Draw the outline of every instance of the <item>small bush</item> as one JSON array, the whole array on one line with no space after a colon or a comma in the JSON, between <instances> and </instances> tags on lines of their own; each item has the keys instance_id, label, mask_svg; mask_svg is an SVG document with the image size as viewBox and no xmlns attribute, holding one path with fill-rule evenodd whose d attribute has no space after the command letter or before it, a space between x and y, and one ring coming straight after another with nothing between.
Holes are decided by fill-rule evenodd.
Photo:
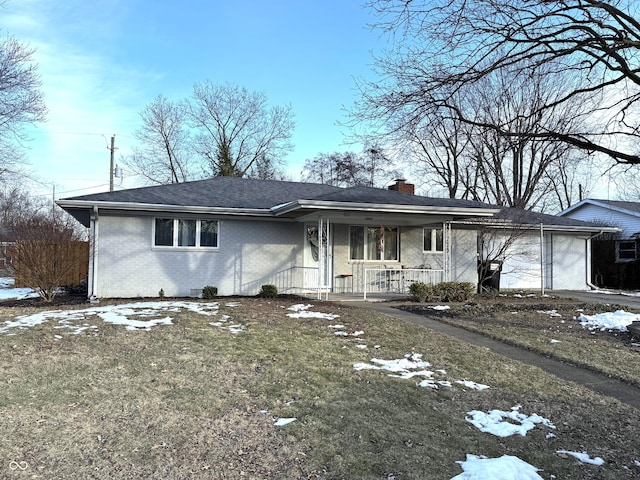
<instances>
[{"instance_id":1,"label":"small bush","mask_svg":"<svg viewBox=\"0 0 640 480\"><path fill-rule=\"evenodd\" d=\"M209 300L214 299L218 296L218 291L217 287L213 286L204 286L202 292L202 298Z\"/></svg>"},{"instance_id":2,"label":"small bush","mask_svg":"<svg viewBox=\"0 0 640 480\"><path fill-rule=\"evenodd\" d=\"M412 300L416 301L421 303L427 301L427 299L433 297L434 289L432 285L429 285L422 282L415 282L410 285L409 290Z\"/></svg>"},{"instance_id":3,"label":"small bush","mask_svg":"<svg viewBox=\"0 0 640 480\"><path fill-rule=\"evenodd\" d=\"M450 302L462 302L467 301L472 298L475 292L475 286L467 282L445 282L435 285L429 285L422 282L412 283L409 289L412 300L419 302L433 301Z\"/></svg>"},{"instance_id":4,"label":"small bush","mask_svg":"<svg viewBox=\"0 0 640 480\"><path fill-rule=\"evenodd\" d=\"M261 289L258 295L259 297L268 298L273 298L277 297L278 292L276 286L271 284L264 284L266 285L262 285Z\"/></svg>"},{"instance_id":5,"label":"small bush","mask_svg":"<svg viewBox=\"0 0 640 480\"><path fill-rule=\"evenodd\" d=\"M476 290L475 286L471 283L467 282L444 282L436 285L436 289L437 295L441 301L450 302L462 302L470 300L473 297Z\"/></svg>"}]
</instances>

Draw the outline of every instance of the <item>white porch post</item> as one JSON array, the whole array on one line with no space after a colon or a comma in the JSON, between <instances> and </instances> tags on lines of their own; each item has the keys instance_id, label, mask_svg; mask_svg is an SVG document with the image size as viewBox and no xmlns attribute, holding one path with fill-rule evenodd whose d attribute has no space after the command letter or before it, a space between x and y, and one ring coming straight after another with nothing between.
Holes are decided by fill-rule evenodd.
<instances>
[{"instance_id":1,"label":"white porch post","mask_svg":"<svg viewBox=\"0 0 640 480\"><path fill-rule=\"evenodd\" d=\"M328 220L320 216L318 220L318 241L319 245L318 258L319 265L318 272L317 299L322 299L322 289L325 289L326 297L327 301L330 285L329 279L331 272L331 264L330 241L330 225Z\"/></svg>"},{"instance_id":2,"label":"white porch post","mask_svg":"<svg viewBox=\"0 0 640 480\"><path fill-rule=\"evenodd\" d=\"M444 281L451 281L451 267L452 263L451 252L452 251L451 244L451 222L444 222L443 227L443 259Z\"/></svg>"}]
</instances>

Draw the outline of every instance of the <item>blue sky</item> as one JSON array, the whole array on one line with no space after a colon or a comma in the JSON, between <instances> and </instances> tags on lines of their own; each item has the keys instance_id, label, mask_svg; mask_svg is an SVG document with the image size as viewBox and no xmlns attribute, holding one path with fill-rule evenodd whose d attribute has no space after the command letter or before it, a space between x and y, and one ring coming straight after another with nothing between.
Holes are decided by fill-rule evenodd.
<instances>
[{"instance_id":1,"label":"blue sky","mask_svg":"<svg viewBox=\"0 0 640 480\"><path fill-rule=\"evenodd\" d=\"M66 197L107 190L109 181L109 141L113 133L116 137L116 161L136 143L133 134L139 126L139 112L159 93L172 100L180 100L190 95L194 83L209 80L215 83L229 82L265 93L272 105L292 104L297 124L293 138L294 150L287 158L288 170L295 178L305 160L321 152L357 150L361 147L345 144L347 130L335 123L345 119L343 107L349 107L357 97L354 77L371 77L372 52L379 52L383 45L378 33L366 27L373 19L360 0L189 0L182 2L142 0L10 0L0 12L0 27L4 35L12 35L34 48L49 114L48 121L33 130L29 154L30 164L44 182L42 190L51 192L55 183L56 198ZM126 176L120 185L116 180L116 189L137 186L137 178Z\"/></svg>"}]
</instances>

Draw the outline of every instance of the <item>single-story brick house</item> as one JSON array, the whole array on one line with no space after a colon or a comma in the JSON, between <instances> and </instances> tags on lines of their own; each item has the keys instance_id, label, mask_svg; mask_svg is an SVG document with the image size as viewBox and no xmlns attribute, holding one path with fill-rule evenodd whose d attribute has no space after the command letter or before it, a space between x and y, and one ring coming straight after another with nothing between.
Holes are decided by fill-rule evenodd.
<instances>
[{"instance_id":1,"label":"single-story brick house","mask_svg":"<svg viewBox=\"0 0 640 480\"><path fill-rule=\"evenodd\" d=\"M466 200L424 197L413 194L413 186L400 180L387 189L363 187L341 188L327 185L225 177L199 181L122 190L63 199L56 202L90 230L91 249L88 284L90 297L156 297L161 289L169 296L191 296L208 285L217 287L220 295L255 295L264 284L275 284L281 293L324 292L404 291L411 282L478 281L478 219L492 218L503 210L494 206ZM590 235L601 228L588 223L545 215L538 217L514 246L516 251L533 242L533 257L527 256L529 274L547 261L548 267L545 273L538 272L537 286L543 278L548 288L586 288L589 276L586 258ZM484 221L502 235L509 231L509 219ZM530 282L523 286L510 281L509 288L527 288ZM503 269L505 279L510 273Z\"/></svg>"}]
</instances>

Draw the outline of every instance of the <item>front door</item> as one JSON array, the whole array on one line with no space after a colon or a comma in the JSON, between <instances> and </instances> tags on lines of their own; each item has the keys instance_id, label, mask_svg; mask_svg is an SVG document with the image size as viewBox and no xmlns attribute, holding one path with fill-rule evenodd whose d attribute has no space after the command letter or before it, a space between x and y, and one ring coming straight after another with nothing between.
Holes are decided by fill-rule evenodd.
<instances>
[{"instance_id":1,"label":"front door","mask_svg":"<svg viewBox=\"0 0 640 480\"><path fill-rule=\"evenodd\" d=\"M303 288L319 292L331 289L332 261L331 234L328 221L322 218L318 223L309 223L304 226L304 273Z\"/></svg>"}]
</instances>

